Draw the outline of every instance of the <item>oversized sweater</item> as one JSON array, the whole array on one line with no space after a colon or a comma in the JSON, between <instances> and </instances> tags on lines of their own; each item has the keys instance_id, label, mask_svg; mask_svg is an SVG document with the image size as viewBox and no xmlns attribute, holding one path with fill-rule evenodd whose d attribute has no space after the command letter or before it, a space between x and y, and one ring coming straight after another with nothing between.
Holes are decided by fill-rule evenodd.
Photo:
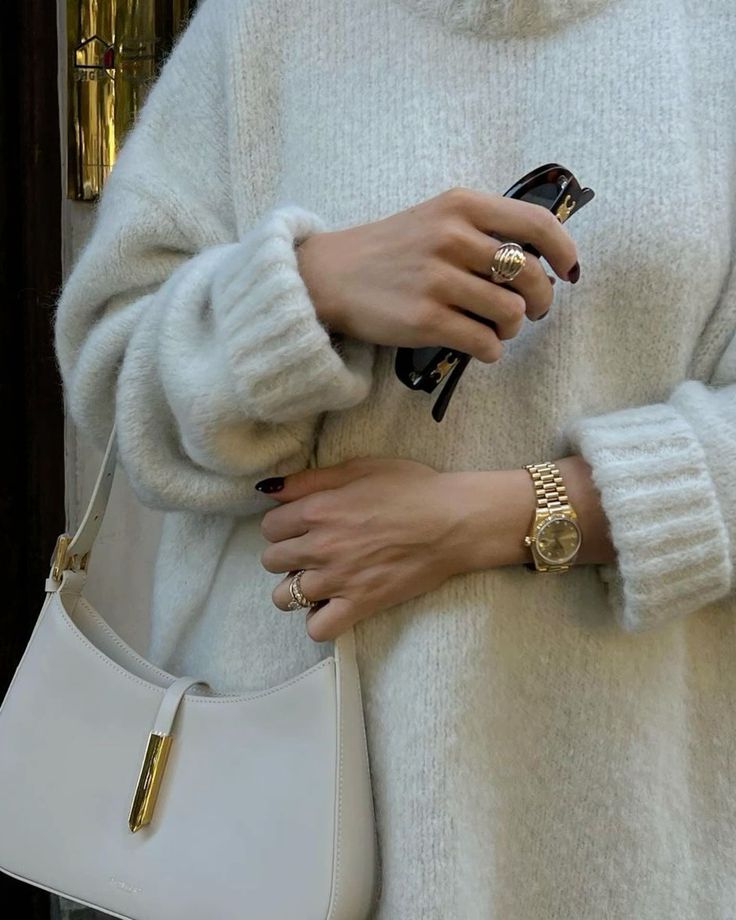
<instances>
[{"instance_id":1,"label":"oversized sweater","mask_svg":"<svg viewBox=\"0 0 736 920\"><path fill-rule=\"evenodd\" d=\"M121 462L140 501L166 512L155 572L149 657L172 672L198 674L223 691L272 687L333 652L306 635L303 615L280 612L270 598L279 577L261 567L260 517L277 502L253 489L258 479L361 455L413 458L440 470L497 470L582 452L591 465L617 552L616 563L576 566L564 575L539 575L520 565L456 575L437 588L355 625L382 862L378 920L727 920L736 918L736 111L736 10L728 0L203 0L155 83L106 185L91 234L60 294L55 328L57 353L71 417L101 449L116 418ZM569 166L597 196L569 225L580 255L581 279L575 286L559 282L548 318L524 325L495 364L471 361L441 424L430 417L431 396L410 391L394 377L394 349L328 334L298 271L294 244L314 233L374 221L455 186L500 193L526 171L551 160Z\"/></svg>"}]
</instances>

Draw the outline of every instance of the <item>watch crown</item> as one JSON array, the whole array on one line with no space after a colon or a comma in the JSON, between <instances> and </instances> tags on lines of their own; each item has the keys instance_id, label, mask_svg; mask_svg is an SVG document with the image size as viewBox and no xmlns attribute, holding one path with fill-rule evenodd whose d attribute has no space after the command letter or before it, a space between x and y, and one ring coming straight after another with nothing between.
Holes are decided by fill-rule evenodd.
<instances>
[{"instance_id":1,"label":"watch crown","mask_svg":"<svg viewBox=\"0 0 736 920\"><path fill-rule=\"evenodd\" d=\"M530 536L526 536L524 539L524 545L528 547L531 546L532 541Z\"/></svg>"}]
</instances>

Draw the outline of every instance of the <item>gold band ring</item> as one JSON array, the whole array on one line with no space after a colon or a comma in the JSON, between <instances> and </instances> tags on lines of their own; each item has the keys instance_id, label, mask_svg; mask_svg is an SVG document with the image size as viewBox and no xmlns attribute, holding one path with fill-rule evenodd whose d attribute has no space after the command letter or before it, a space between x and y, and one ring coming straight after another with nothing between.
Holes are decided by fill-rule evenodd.
<instances>
[{"instance_id":1,"label":"gold band ring","mask_svg":"<svg viewBox=\"0 0 736 920\"><path fill-rule=\"evenodd\" d=\"M296 572L292 577L289 583L289 590L292 599L289 603L287 609L292 610L300 608L308 608L313 606L317 602L310 601L302 591L300 583L301 576L304 574L305 570L301 569Z\"/></svg>"},{"instance_id":2,"label":"gold band ring","mask_svg":"<svg viewBox=\"0 0 736 920\"><path fill-rule=\"evenodd\" d=\"M505 283L513 281L523 268L526 263L526 254L519 243L507 242L500 245L493 257L490 268L490 276L492 281L496 283Z\"/></svg>"}]
</instances>

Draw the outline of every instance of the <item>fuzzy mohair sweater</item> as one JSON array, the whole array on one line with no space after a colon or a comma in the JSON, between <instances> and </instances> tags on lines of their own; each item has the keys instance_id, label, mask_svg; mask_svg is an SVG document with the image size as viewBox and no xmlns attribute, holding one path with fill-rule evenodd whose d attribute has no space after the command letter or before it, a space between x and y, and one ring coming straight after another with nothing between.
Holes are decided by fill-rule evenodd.
<instances>
[{"instance_id":1,"label":"fuzzy mohair sweater","mask_svg":"<svg viewBox=\"0 0 736 920\"><path fill-rule=\"evenodd\" d=\"M270 601L278 579L260 566L260 517L275 501L253 489L256 480L316 464L324 467L356 455L415 458L440 470L501 469L582 452L592 466L617 551L617 562L545 577L516 566L455 576L438 588L355 626L384 874L377 920L731 920L736 917L736 109L736 8L724 0L203 0L170 56L125 142L98 207L95 226L60 294L55 328L58 358L71 417L101 449L116 417L121 462L140 501L166 512L156 566L149 657L171 671L199 675L223 691L274 686L332 653L332 644L309 640L302 615L283 614ZM299 273L293 245L313 233L376 220L458 185L499 193L528 170L550 160L568 165L597 196L570 224L583 269L577 286L558 283L549 317L524 326L494 365L471 361L441 425L430 418L431 396L409 391L393 376L394 349L327 335Z\"/></svg>"}]
</instances>

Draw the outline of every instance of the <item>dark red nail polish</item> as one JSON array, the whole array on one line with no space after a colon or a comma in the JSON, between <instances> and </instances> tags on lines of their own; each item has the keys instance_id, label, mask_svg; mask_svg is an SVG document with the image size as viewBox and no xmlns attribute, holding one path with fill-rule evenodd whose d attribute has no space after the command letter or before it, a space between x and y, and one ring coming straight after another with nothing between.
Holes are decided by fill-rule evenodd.
<instances>
[{"instance_id":1,"label":"dark red nail polish","mask_svg":"<svg viewBox=\"0 0 736 920\"><path fill-rule=\"evenodd\" d=\"M548 279L553 286L556 282L556 277L552 275L547 275Z\"/></svg>"},{"instance_id":2,"label":"dark red nail polish","mask_svg":"<svg viewBox=\"0 0 736 920\"><path fill-rule=\"evenodd\" d=\"M538 321L542 319L550 312L549 309L539 316L533 319L533 321Z\"/></svg>"},{"instance_id":3,"label":"dark red nail polish","mask_svg":"<svg viewBox=\"0 0 736 920\"><path fill-rule=\"evenodd\" d=\"M578 262L576 262L569 272L568 275L568 279L571 283L575 284L579 280L580 274L580 267Z\"/></svg>"},{"instance_id":4,"label":"dark red nail polish","mask_svg":"<svg viewBox=\"0 0 736 920\"><path fill-rule=\"evenodd\" d=\"M285 480L283 476L275 476L277 477L272 477L261 480L254 485L256 489L265 493L270 493L279 491L283 488Z\"/></svg>"}]
</instances>

